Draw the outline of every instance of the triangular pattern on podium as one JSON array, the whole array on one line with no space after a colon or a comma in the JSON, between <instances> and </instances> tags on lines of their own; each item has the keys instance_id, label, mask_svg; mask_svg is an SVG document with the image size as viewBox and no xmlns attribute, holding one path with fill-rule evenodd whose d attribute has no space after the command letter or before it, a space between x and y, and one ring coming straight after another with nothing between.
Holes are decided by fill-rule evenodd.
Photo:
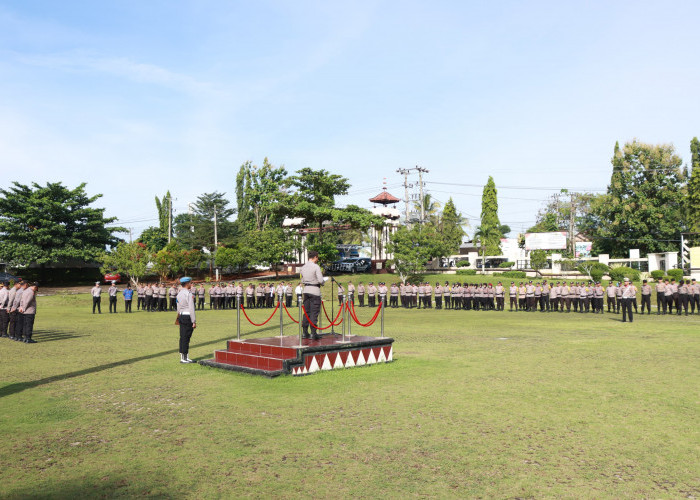
<instances>
[{"instance_id":1,"label":"triangular pattern on podium","mask_svg":"<svg viewBox=\"0 0 700 500\"><path fill-rule=\"evenodd\" d=\"M308 371L309 373L313 373L319 370L319 366L317 360L317 356L313 356L310 358L312 358Z\"/></svg>"},{"instance_id":2,"label":"triangular pattern on podium","mask_svg":"<svg viewBox=\"0 0 700 500\"><path fill-rule=\"evenodd\" d=\"M321 370L331 370L332 368L332 366L328 355L324 355L323 357L323 361L321 364Z\"/></svg>"},{"instance_id":3,"label":"triangular pattern on podium","mask_svg":"<svg viewBox=\"0 0 700 500\"><path fill-rule=\"evenodd\" d=\"M369 357L367 361L367 364L375 364L377 361L375 357L374 350L372 349L370 349Z\"/></svg>"},{"instance_id":4,"label":"triangular pattern on podium","mask_svg":"<svg viewBox=\"0 0 700 500\"><path fill-rule=\"evenodd\" d=\"M337 353L339 354L335 357L335 361L333 365L333 369L337 369L344 368L344 365L340 353Z\"/></svg>"},{"instance_id":5,"label":"triangular pattern on podium","mask_svg":"<svg viewBox=\"0 0 700 500\"><path fill-rule=\"evenodd\" d=\"M366 361L364 355L362 351L357 351L359 352L358 357L356 362L356 366L362 366L366 364Z\"/></svg>"}]
</instances>

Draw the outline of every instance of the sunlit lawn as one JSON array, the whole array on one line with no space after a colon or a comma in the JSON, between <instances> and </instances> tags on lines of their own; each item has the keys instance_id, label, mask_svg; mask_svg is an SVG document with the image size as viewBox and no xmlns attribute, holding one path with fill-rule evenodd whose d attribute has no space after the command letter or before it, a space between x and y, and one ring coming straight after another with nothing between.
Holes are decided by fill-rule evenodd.
<instances>
[{"instance_id":1,"label":"sunlit lawn","mask_svg":"<svg viewBox=\"0 0 700 500\"><path fill-rule=\"evenodd\" d=\"M700 497L700 317L636 316L634 324L623 324L616 315L387 310L385 333L395 339L394 363L310 375L271 379L179 363L174 313L123 313L90 315L89 295L40 297L34 346L0 340L0 498L121 496L198 497L511 497ZM235 335L235 311L204 311L200 315L190 357L206 359ZM277 335L279 326L260 330L247 325L242 331L245 337ZM258 322L270 311L251 311ZM362 321L370 316L368 308L357 310Z\"/></svg>"}]
</instances>

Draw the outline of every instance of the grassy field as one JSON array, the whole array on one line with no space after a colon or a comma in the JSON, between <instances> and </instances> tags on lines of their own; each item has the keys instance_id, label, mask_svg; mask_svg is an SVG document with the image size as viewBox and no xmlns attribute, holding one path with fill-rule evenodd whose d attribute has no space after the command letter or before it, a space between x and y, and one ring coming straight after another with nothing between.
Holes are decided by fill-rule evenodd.
<instances>
[{"instance_id":1,"label":"grassy field","mask_svg":"<svg viewBox=\"0 0 700 500\"><path fill-rule=\"evenodd\" d=\"M394 363L311 375L270 379L179 363L174 313L105 314L90 315L90 297L85 294L40 297L34 346L0 339L0 498L53 497L63 498L152 496L165 498L304 497L439 497L698 498L700 492L700 317L636 316L634 324L622 324L618 315L386 310L386 334L396 339ZM235 311L206 311L200 313L189 356L204 360L235 335ZM246 326L244 337L276 335L280 329ZM269 311L252 311L255 320L264 319ZM357 309L361 320L369 318L368 309Z\"/></svg>"}]
</instances>

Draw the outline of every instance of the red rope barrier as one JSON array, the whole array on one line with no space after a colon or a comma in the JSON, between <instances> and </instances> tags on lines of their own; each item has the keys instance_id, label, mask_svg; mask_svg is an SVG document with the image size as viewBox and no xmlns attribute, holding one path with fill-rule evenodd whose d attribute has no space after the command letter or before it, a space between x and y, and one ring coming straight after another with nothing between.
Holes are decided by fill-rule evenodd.
<instances>
[{"instance_id":1,"label":"red rope barrier","mask_svg":"<svg viewBox=\"0 0 700 500\"><path fill-rule=\"evenodd\" d=\"M352 310L348 304L348 309L350 312L351 316L355 322L359 325L363 327L368 327L372 325L376 320L379 314L382 307L382 302L380 301L379 305L372 319L367 323L361 323L357 317L354 308L354 303L352 303Z\"/></svg>"},{"instance_id":2,"label":"red rope barrier","mask_svg":"<svg viewBox=\"0 0 700 500\"><path fill-rule=\"evenodd\" d=\"M342 312L343 308L341 307L335 319L331 320L327 313L327 311L325 307L325 302L322 302L322 306L324 311L324 313L329 322L332 326L337 326L341 324L343 320L342 317L339 322L336 323Z\"/></svg>"},{"instance_id":3,"label":"red rope barrier","mask_svg":"<svg viewBox=\"0 0 700 500\"><path fill-rule=\"evenodd\" d=\"M292 317L287 308L285 303L283 301L282 304L284 308L285 311L289 317L293 322L298 324L300 322L297 320L293 318L295 317Z\"/></svg>"},{"instance_id":4,"label":"red rope barrier","mask_svg":"<svg viewBox=\"0 0 700 500\"><path fill-rule=\"evenodd\" d=\"M302 306L302 309L307 320L311 327L317 330L321 330L321 331L325 330L329 328L334 325L330 324L326 327L321 328L314 324L313 323L310 319L306 311L304 306Z\"/></svg>"},{"instance_id":5,"label":"red rope barrier","mask_svg":"<svg viewBox=\"0 0 700 500\"><path fill-rule=\"evenodd\" d=\"M269 322L274 316L276 312L279 307L279 302L278 304L273 311L271 315L267 320L262 323L258 324L259 323L254 323L247 315L245 309L241 303L241 308L246 318L252 325L257 326L263 326Z\"/></svg>"}]
</instances>

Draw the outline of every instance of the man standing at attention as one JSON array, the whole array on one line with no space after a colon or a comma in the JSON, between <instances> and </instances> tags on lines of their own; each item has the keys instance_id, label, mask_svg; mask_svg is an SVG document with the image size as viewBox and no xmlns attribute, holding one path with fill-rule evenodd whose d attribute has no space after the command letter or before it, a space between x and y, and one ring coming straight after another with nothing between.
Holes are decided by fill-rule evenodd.
<instances>
[{"instance_id":1,"label":"man standing at attention","mask_svg":"<svg viewBox=\"0 0 700 500\"><path fill-rule=\"evenodd\" d=\"M195 299L191 291L191 278L187 277L180 278L182 287L176 298L177 304L177 310L179 321L180 335L179 350L181 357L180 363L193 363L194 361L189 358L188 355L190 341L193 331L196 327Z\"/></svg>"},{"instance_id":2,"label":"man standing at attention","mask_svg":"<svg viewBox=\"0 0 700 500\"><path fill-rule=\"evenodd\" d=\"M94 287L91 290L91 294L93 301L93 306L92 311L94 315L95 312L95 308L97 308L99 314L101 314L101 296L102 290L100 286L100 282L96 282Z\"/></svg>"},{"instance_id":3,"label":"man standing at attention","mask_svg":"<svg viewBox=\"0 0 700 500\"><path fill-rule=\"evenodd\" d=\"M110 288L108 289L109 301L109 313L117 313L117 297L118 289L115 281L112 281Z\"/></svg>"},{"instance_id":4,"label":"man standing at attention","mask_svg":"<svg viewBox=\"0 0 700 500\"><path fill-rule=\"evenodd\" d=\"M29 284L25 282L23 286L24 290L22 294L21 302L18 310L21 316L19 320L23 322L23 343L36 343L36 340L32 340L34 322L36 313L36 294L38 287L36 283Z\"/></svg>"},{"instance_id":5,"label":"man standing at attention","mask_svg":"<svg viewBox=\"0 0 700 500\"><path fill-rule=\"evenodd\" d=\"M300 270L301 281L304 287L303 292L303 306L306 312L302 318L303 339L320 340L317 334L316 327L321 307L321 291L320 287L324 285L328 278L323 277L321 269L317 263L319 259L318 252L313 250L308 252L308 261ZM311 321L311 336L309 336L309 329Z\"/></svg>"}]
</instances>

